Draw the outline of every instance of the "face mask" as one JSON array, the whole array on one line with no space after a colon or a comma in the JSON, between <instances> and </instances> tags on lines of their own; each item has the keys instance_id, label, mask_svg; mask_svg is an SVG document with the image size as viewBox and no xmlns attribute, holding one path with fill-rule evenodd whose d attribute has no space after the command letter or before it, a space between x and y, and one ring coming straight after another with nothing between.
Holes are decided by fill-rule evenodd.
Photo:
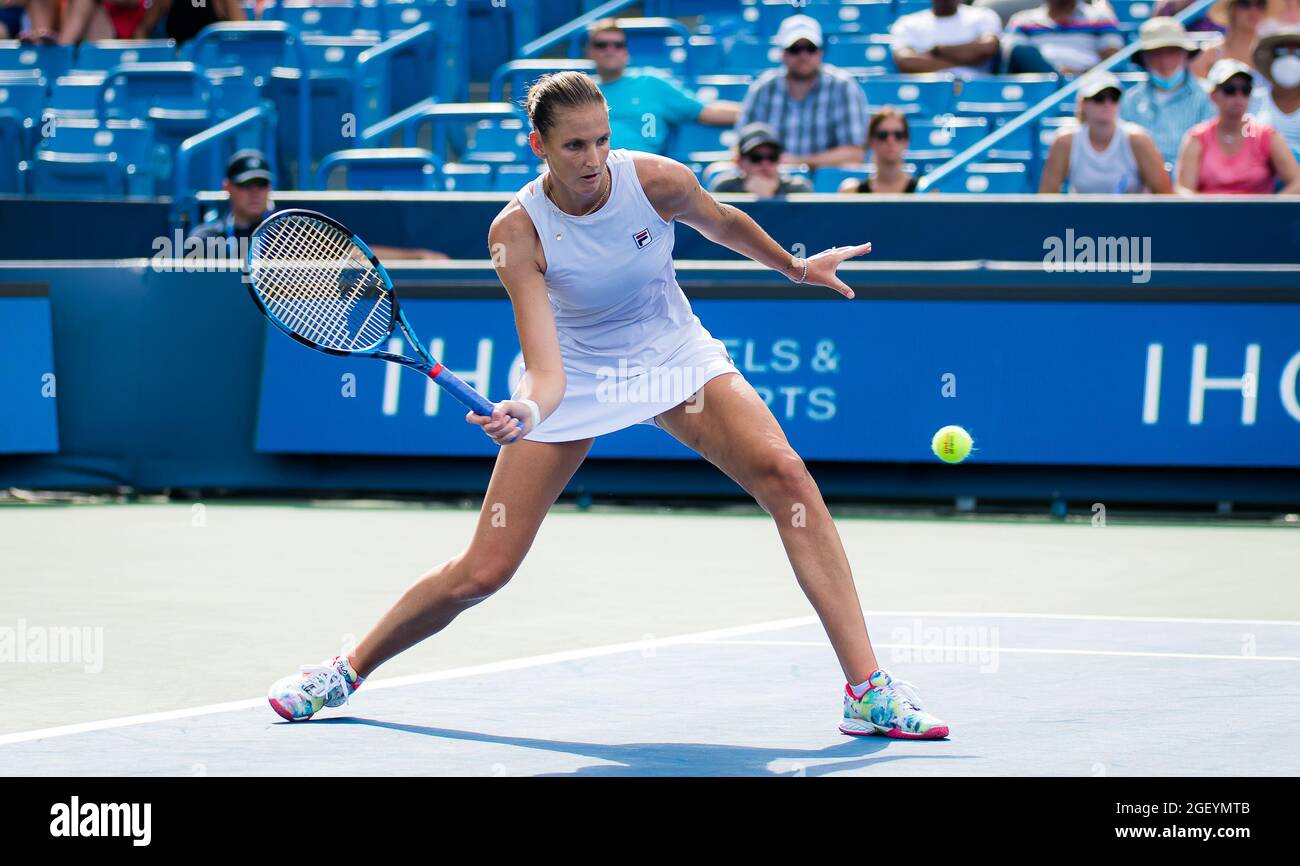
<instances>
[{"instance_id":1,"label":"face mask","mask_svg":"<svg viewBox=\"0 0 1300 866\"><path fill-rule=\"evenodd\" d=\"M1271 76L1278 87L1284 89L1290 89L1300 85L1300 57L1293 55L1287 55L1275 60L1271 68Z\"/></svg>"},{"instance_id":2,"label":"face mask","mask_svg":"<svg viewBox=\"0 0 1300 866\"><path fill-rule=\"evenodd\" d=\"M1168 77L1162 76L1153 71L1148 72L1151 83L1158 88L1164 90L1168 90L1173 89L1183 84L1187 76L1187 68L1184 67L1172 76Z\"/></svg>"}]
</instances>

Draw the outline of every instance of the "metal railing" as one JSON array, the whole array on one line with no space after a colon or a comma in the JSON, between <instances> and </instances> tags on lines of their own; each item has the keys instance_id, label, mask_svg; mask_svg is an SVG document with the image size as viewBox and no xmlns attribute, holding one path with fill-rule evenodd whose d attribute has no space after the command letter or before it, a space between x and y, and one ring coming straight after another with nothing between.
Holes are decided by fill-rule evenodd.
<instances>
[{"instance_id":1,"label":"metal railing","mask_svg":"<svg viewBox=\"0 0 1300 866\"><path fill-rule=\"evenodd\" d=\"M217 143L234 136L249 126L259 126L263 149L270 165L275 165L275 150L276 142L275 129L276 113L270 102L265 101L260 104L244 111L184 140L177 151L174 183L175 189L173 223L178 224L190 213L197 199L196 193L190 180L191 166L198 150L212 147ZM219 151L213 148L214 173L219 176L224 168L224 164L219 164Z\"/></svg>"}]
</instances>

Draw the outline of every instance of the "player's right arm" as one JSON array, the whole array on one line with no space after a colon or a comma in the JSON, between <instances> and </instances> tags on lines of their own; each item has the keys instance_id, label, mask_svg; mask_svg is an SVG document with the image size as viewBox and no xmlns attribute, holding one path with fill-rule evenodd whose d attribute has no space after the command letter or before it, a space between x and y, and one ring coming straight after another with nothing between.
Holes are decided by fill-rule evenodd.
<instances>
[{"instance_id":1,"label":"player's right arm","mask_svg":"<svg viewBox=\"0 0 1300 866\"><path fill-rule=\"evenodd\" d=\"M517 398L503 402L502 406L510 414L525 420L532 414L521 403L522 415L515 415L511 405L526 399L535 401L543 420L555 411L563 399L567 382L564 370L557 331L545 283L539 239L527 212L514 200L493 221L488 235L489 253L495 269L512 302L517 331L527 371L519 386ZM484 430L495 438L493 425L490 421ZM508 430L508 423L503 423L499 429Z\"/></svg>"}]
</instances>

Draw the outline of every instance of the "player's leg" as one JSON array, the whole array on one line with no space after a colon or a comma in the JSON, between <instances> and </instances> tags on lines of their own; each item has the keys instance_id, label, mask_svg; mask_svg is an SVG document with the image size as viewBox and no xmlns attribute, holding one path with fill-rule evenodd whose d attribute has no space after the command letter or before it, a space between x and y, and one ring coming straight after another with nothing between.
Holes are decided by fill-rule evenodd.
<instances>
[{"instance_id":1,"label":"player's leg","mask_svg":"<svg viewBox=\"0 0 1300 866\"><path fill-rule=\"evenodd\" d=\"M816 484L761 397L739 373L728 373L710 380L692 400L656 417L660 425L677 439L703 456L743 487L773 517L796 577L823 624L849 683L862 688L847 690L840 731L851 734L882 733L897 737L932 738L947 736L946 724L918 708L919 700L904 681L896 681L879 666L869 637L850 568L839 534Z\"/></svg>"},{"instance_id":2,"label":"player's leg","mask_svg":"<svg viewBox=\"0 0 1300 866\"><path fill-rule=\"evenodd\" d=\"M504 586L517 570L533 541L545 515L587 455L593 439L561 443L546 443L523 440L501 448L483 503L475 533L464 551L430 570L412 585L360 642L350 657L360 676L367 676L381 663L443 629L460 613L480 602Z\"/></svg>"},{"instance_id":3,"label":"player's leg","mask_svg":"<svg viewBox=\"0 0 1300 866\"><path fill-rule=\"evenodd\" d=\"M466 550L430 570L411 586L368 633L349 656L339 656L275 682L267 693L270 706L287 721L307 720L324 706L341 706L369 674L383 662L445 628L457 615L496 592L513 576L532 543L544 517L590 449L592 438L564 443L516 442L500 449L474 534Z\"/></svg>"},{"instance_id":4,"label":"player's leg","mask_svg":"<svg viewBox=\"0 0 1300 866\"><path fill-rule=\"evenodd\" d=\"M773 517L798 581L823 623L849 682L859 683L879 667L870 642L847 556L819 489L761 397L741 374L729 373L711 379L694 399L658 416L658 423L679 441L702 455L745 489Z\"/></svg>"}]
</instances>

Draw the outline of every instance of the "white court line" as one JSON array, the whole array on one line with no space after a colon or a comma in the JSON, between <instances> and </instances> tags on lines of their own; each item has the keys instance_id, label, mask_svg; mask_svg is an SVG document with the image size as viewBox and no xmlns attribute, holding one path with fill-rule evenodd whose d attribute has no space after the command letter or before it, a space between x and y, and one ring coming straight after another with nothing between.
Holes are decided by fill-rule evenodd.
<instances>
[{"instance_id":1,"label":"white court line","mask_svg":"<svg viewBox=\"0 0 1300 866\"><path fill-rule=\"evenodd\" d=\"M866 617L877 616L943 617L989 619L1005 618L1012 619L1044 619L1094 621L1173 623L1184 624L1224 624L1300 626L1300 621L1212 618L1146 617L1138 616L1054 614L1042 613L922 611L863 611Z\"/></svg>"},{"instance_id":2,"label":"white court line","mask_svg":"<svg viewBox=\"0 0 1300 866\"><path fill-rule=\"evenodd\" d=\"M816 624L816 615L800 617L707 631L667 638L650 638L599 647L557 652L430 673L366 681L366 691L481 675L569 661L680 644L691 644L737 636ZM178 719L194 717L266 706L265 697L197 707L117 718L0 735L0 746L29 741Z\"/></svg>"},{"instance_id":3,"label":"white court line","mask_svg":"<svg viewBox=\"0 0 1300 866\"><path fill-rule=\"evenodd\" d=\"M467 677L666 646L715 642L743 635L820 624L816 616L810 615L742 626L707 631L667 638L652 638L592 648L551 653L430 673L366 681L366 691ZM103 720L0 735L0 746L42 739L241 710L263 706L265 697L232 702ZM883 611L867 611L865 616L954 617L981 619L1052 619L1215 624L1300 625L1294 621L1203 619L1016 613ZM773 642L769 645L826 645L819 642ZM1092 651L1058 651L1063 653ZM1040 652L1036 650L1017 650L1027 652ZM1254 657L1270 659L1281 657ZM891 645L875 644L887 648Z\"/></svg>"},{"instance_id":4,"label":"white court line","mask_svg":"<svg viewBox=\"0 0 1300 866\"><path fill-rule=\"evenodd\" d=\"M1007 653L1056 655L1081 655L1127 657L1169 658L1203 660L1261 661L1300 662L1300 657L1276 656L1262 656L1161 652L1089 650L1075 649L1005 647L973 647L969 645L952 646L933 644L897 644L873 643L874 647L880 649L899 649L946 653L964 653L977 656ZM831 647L828 641L766 641L744 640L710 640L697 642L706 645L785 647Z\"/></svg>"}]
</instances>

